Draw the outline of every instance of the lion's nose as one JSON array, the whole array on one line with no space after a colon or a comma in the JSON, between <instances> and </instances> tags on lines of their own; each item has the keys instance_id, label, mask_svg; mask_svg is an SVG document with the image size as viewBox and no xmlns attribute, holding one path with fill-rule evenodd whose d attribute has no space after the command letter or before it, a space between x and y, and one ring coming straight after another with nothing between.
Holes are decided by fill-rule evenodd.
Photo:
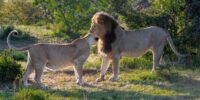
<instances>
[{"instance_id":1,"label":"lion's nose","mask_svg":"<svg viewBox=\"0 0 200 100\"><path fill-rule=\"evenodd\" d=\"M99 38L98 39L96 36L95 41L98 41Z\"/></svg>"}]
</instances>

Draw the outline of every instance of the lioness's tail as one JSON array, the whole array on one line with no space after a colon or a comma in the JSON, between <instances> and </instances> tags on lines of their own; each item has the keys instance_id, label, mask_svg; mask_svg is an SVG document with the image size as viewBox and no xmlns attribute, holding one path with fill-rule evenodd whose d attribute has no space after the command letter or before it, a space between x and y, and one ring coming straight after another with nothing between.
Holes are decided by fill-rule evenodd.
<instances>
[{"instance_id":1,"label":"lioness's tail","mask_svg":"<svg viewBox=\"0 0 200 100\"><path fill-rule=\"evenodd\" d=\"M173 42L171 37L169 36L168 35L167 40L169 44L172 49L173 52L178 56L183 57L187 56L187 54L183 54L185 55L179 53L176 49Z\"/></svg>"},{"instance_id":2,"label":"lioness's tail","mask_svg":"<svg viewBox=\"0 0 200 100\"><path fill-rule=\"evenodd\" d=\"M7 38L7 43L9 48L11 48L15 50L21 51L25 51L29 49L30 47L29 46L25 47L23 47L19 48L14 46L10 43L10 38L12 34L17 33L17 34L19 33L15 30L14 30L10 32Z\"/></svg>"}]
</instances>

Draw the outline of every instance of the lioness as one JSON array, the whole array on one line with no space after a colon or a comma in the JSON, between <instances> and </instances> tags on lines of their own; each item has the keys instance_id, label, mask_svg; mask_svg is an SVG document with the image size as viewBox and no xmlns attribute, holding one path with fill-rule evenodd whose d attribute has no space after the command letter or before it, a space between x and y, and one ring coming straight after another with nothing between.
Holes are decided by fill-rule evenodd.
<instances>
[{"instance_id":1,"label":"lioness","mask_svg":"<svg viewBox=\"0 0 200 100\"><path fill-rule=\"evenodd\" d=\"M103 59L101 67L101 73L100 78L97 79L97 82L104 80L104 77L106 73L107 69L109 65L109 60L112 60L113 70L112 68L113 74L110 78L111 81L116 81L118 78L118 71L119 61L121 57L122 56L137 57L141 56L150 50L153 54L153 65L152 70L153 72L157 66L158 68L159 61L163 52L163 49L168 42L170 46L175 54L179 56L185 56L183 55L182 55L176 50L170 35L167 31L159 27L153 26L141 29L133 30L124 30L117 22L114 18L107 13L103 12L98 12L92 17L91 22L92 20L91 26L89 31L91 35L92 34L97 35L99 39L98 44L98 48L99 52L103 55Z\"/></svg>"},{"instance_id":2,"label":"lioness","mask_svg":"<svg viewBox=\"0 0 200 100\"><path fill-rule=\"evenodd\" d=\"M41 76L43 72L43 70L45 66L51 69L55 69L71 65L75 66L74 67L74 68L76 79L77 80L76 83L80 85L83 85L84 83L82 79L82 67L84 63L88 57L90 52L90 46L96 43L97 39L95 36L96 35L88 34L82 38L74 40L73 42L66 44L35 44L24 47L18 48L14 46L10 43L10 38L12 34L17 33L17 31L16 30L12 30L14 31L10 32L7 38L7 43L9 47L15 50L22 51L26 51L28 52L27 63L27 67L25 72L23 75L23 83L25 86L29 86L32 85L28 83L28 78L34 69L35 71L35 79L36 83L43 86L42 82L41 81Z\"/></svg>"}]
</instances>

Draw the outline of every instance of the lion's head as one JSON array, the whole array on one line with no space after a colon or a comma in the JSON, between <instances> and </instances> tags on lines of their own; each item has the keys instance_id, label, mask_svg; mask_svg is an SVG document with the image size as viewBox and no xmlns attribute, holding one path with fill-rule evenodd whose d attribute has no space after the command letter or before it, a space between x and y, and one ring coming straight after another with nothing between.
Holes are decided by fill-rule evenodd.
<instances>
[{"instance_id":1,"label":"lion's head","mask_svg":"<svg viewBox=\"0 0 200 100\"><path fill-rule=\"evenodd\" d=\"M98 36L103 42L102 46L101 47L103 48L101 48L104 53L108 53L112 51L112 47L111 45L116 39L116 37L115 30L118 25L117 21L111 16L108 14L104 12L97 12L92 18L91 23L92 21L91 25L90 30L89 30L91 34L94 34Z\"/></svg>"}]
</instances>

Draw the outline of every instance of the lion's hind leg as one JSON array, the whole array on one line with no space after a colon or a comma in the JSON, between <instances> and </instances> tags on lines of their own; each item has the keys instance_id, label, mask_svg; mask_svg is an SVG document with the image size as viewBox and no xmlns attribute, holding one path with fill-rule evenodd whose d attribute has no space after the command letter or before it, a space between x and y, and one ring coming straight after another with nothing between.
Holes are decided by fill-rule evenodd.
<instances>
[{"instance_id":1,"label":"lion's hind leg","mask_svg":"<svg viewBox=\"0 0 200 100\"><path fill-rule=\"evenodd\" d=\"M33 67L30 60L28 59L30 58L28 58L26 71L24 72L23 77L23 85L27 87L32 85L28 83L28 78L31 73L32 73L33 69Z\"/></svg>"},{"instance_id":2,"label":"lion's hind leg","mask_svg":"<svg viewBox=\"0 0 200 100\"><path fill-rule=\"evenodd\" d=\"M35 70L35 78L36 84L40 86L40 87L44 89L49 88L43 84L42 83L41 78L44 68L46 64L46 62L38 62L34 64Z\"/></svg>"},{"instance_id":3,"label":"lion's hind leg","mask_svg":"<svg viewBox=\"0 0 200 100\"><path fill-rule=\"evenodd\" d=\"M159 46L158 47L153 49L153 62L152 73L154 71L158 68L161 57L163 53L163 50L165 45L164 44Z\"/></svg>"}]
</instances>

